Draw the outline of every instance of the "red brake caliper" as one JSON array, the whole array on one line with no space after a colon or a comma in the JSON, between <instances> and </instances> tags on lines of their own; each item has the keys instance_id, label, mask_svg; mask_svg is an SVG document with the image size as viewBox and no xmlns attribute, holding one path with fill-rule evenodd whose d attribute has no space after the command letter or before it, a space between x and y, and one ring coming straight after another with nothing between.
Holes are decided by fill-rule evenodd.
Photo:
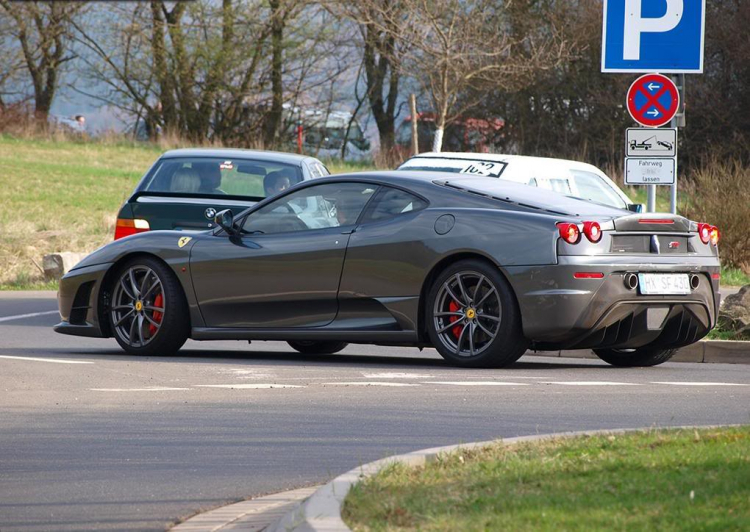
<instances>
[{"instance_id":1,"label":"red brake caliper","mask_svg":"<svg viewBox=\"0 0 750 532\"><path fill-rule=\"evenodd\" d=\"M450 301L449 308L450 312L458 312L460 308L458 304L454 301ZM452 328L452 332L457 339L459 338L461 330L462 329L460 325L456 325L458 326ZM449 322L451 323L455 322L459 320L459 316L449 316Z\"/></svg>"},{"instance_id":2,"label":"red brake caliper","mask_svg":"<svg viewBox=\"0 0 750 532\"><path fill-rule=\"evenodd\" d=\"M162 307L163 303L163 297L160 292L155 298L153 304L156 307ZM161 312L155 311L154 310L152 318L156 323L161 323L163 315ZM152 337L155 334L157 330L156 326L150 323L149 328L149 332Z\"/></svg>"}]
</instances>

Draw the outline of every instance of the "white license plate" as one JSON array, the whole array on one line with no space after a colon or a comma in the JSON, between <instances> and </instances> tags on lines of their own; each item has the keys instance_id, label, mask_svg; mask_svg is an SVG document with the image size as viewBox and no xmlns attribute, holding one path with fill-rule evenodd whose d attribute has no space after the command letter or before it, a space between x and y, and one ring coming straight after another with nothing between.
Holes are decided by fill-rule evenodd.
<instances>
[{"instance_id":1,"label":"white license plate","mask_svg":"<svg viewBox=\"0 0 750 532\"><path fill-rule=\"evenodd\" d=\"M646 295L683 295L692 293L691 291L688 274L638 274L639 280L640 293Z\"/></svg>"}]
</instances>

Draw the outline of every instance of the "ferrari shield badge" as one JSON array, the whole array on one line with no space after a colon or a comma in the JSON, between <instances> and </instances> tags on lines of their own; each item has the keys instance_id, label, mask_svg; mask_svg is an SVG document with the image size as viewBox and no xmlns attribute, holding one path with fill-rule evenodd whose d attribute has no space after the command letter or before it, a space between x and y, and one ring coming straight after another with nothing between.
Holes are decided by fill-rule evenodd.
<instances>
[{"instance_id":1,"label":"ferrari shield badge","mask_svg":"<svg viewBox=\"0 0 750 532\"><path fill-rule=\"evenodd\" d=\"M181 248L188 244L191 239L192 241L192 237L190 237L184 236L186 237L181 237L178 241L178 246Z\"/></svg>"}]
</instances>

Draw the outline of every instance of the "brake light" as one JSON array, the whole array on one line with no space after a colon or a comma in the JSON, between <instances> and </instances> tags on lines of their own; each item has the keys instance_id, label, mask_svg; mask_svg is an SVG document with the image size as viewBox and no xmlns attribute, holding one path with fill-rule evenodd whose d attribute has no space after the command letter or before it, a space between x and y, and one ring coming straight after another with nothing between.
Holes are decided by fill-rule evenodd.
<instances>
[{"instance_id":1,"label":"brake light","mask_svg":"<svg viewBox=\"0 0 750 532\"><path fill-rule=\"evenodd\" d=\"M572 223L565 223L561 222L557 224L557 225L561 238L565 241L570 244L577 244L580 239L580 231L577 225Z\"/></svg>"},{"instance_id":2,"label":"brake light","mask_svg":"<svg viewBox=\"0 0 750 532\"><path fill-rule=\"evenodd\" d=\"M701 222L698 226L698 231L700 239L704 244L708 244L711 239L711 234L712 226Z\"/></svg>"},{"instance_id":3,"label":"brake light","mask_svg":"<svg viewBox=\"0 0 750 532\"><path fill-rule=\"evenodd\" d=\"M586 236L591 243L596 243L600 241L602 237L602 233L600 225L596 222L584 222L584 227L583 231Z\"/></svg>"},{"instance_id":4,"label":"brake light","mask_svg":"<svg viewBox=\"0 0 750 532\"><path fill-rule=\"evenodd\" d=\"M710 241L714 246L718 245L719 240L720 238L720 234L719 230L716 226L712 226L710 230Z\"/></svg>"},{"instance_id":5,"label":"brake light","mask_svg":"<svg viewBox=\"0 0 750 532\"><path fill-rule=\"evenodd\" d=\"M574 279L600 279L604 278L604 272L574 272Z\"/></svg>"},{"instance_id":6,"label":"brake light","mask_svg":"<svg viewBox=\"0 0 750 532\"><path fill-rule=\"evenodd\" d=\"M150 230L150 226L147 220L139 219L117 219L114 240L116 240L135 234L145 232Z\"/></svg>"},{"instance_id":7,"label":"brake light","mask_svg":"<svg viewBox=\"0 0 750 532\"><path fill-rule=\"evenodd\" d=\"M643 224L675 224L674 220L670 219L639 219L638 223Z\"/></svg>"}]
</instances>

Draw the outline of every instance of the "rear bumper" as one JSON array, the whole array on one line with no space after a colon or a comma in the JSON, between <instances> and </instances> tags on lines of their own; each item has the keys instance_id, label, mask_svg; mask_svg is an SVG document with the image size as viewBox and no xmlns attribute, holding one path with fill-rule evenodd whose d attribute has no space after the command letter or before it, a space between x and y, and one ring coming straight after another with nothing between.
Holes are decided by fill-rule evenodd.
<instances>
[{"instance_id":1,"label":"rear bumper","mask_svg":"<svg viewBox=\"0 0 750 532\"><path fill-rule=\"evenodd\" d=\"M524 333L537 349L635 348L647 345L670 347L678 347L694 343L707 334L715 324L719 300L719 282L711 276L720 272L719 260L709 257L681 257L679 263L672 257L649 257L648 262L640 262L632 257L602 257L562 256L557 266L508 268L508 272L521 310ZM648 273L690 273L698 275L700 284L690 295L651 296L640 295L639 289L629 290L624 283L626 273ZM600 279L574 279L575 272L601 272L605 276Z\"/></svg>"}]
</instances>

